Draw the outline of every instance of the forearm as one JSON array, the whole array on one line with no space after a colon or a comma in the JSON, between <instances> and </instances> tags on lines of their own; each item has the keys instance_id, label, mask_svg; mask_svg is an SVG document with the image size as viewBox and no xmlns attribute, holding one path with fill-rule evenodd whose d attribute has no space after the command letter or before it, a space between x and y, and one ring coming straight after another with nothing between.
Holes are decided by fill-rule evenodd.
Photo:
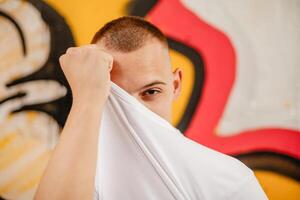
<instances>
[{"instance_id":1,"label":"forearm","mask_svg":"<svg viewBox=\"0 0 300 200\"><path fill-rule=\"evenodd\" d=\"M49 162L36 194L35 200L60 199L87 199L93 199L94 189L94 184L96 167L99 131L103 105L104 103L97 102L94 97L89 99L74 102L64 128L62 132L58 143Z\"/></svg>"}]
</instances>

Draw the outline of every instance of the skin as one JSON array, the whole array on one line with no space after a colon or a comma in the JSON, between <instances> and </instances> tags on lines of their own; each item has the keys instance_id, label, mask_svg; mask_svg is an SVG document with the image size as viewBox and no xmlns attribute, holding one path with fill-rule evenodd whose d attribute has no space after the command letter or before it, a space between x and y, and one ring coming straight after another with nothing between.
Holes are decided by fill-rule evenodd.
<instances>
[{"instance_id":1,"label":"skin","mask_svg":"<svg viewBox=\"0 0 300 200\"><path fill-rule=\"evenodd\" d=\"M168 49L157 40L153 39L148 41L144 46L135 51L127 53L116 52L108 49L100 42L96 45L91 45L69 48L65 54L60 57L60 61L61 67L70 85L73 96L73 103L65 125L62 131L59 142L56 146L45 170L34 197L35 200L65 200L70 199L75 200L79 200L83 199L92 200L94 196L94 189L98 144L99 132L104 104L109 94L111 80L117 84L140 101L151 110L167 120L171 121L172 101L180 94L181 80L181 71L179 68L172 73Z\"/></svg>"},{"instance_id":2,"label":"skin","mask_svg":"<svg viewBox=\"0 0 300 200\"><path fill-rule=\"evenodd\" d=\"M180 95L182 75L182 71L178 67L173 73L168 49L161 42L154 38L148 40L144 46L132 52L124 53L107 49L101 40L96 44L101 48L113 56L113 67L111 73L111 80L137 99L148 108L163 118L170 122L172 115L172 102Z\"/></svg>"}]
</instances>

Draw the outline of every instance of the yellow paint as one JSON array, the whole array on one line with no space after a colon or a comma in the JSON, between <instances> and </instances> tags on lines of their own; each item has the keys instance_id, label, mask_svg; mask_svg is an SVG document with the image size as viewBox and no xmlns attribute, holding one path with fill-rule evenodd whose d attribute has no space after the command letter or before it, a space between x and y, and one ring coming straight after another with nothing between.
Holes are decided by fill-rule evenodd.
<instances>
[{"instance_id":1,"label":"yellow paint","mask_svg":"<svg viewBox=\"0 0 300 200\"><path fill-rule=\"evenodd\" d=\"M53 6L60 14L64 16L69 25L70 25L76 41L78 45L89 44L96 31L100 28L107 22L115 18L122 16L126 14L125 9L125 5L130 1L126 0L119 0L107 1L91 0L84 2L80 0L46 0L49 4Z\"/></svg>"},{"instance_id":2,"label":"yellow paint","mask_svg":"<svg viewBox=\"0 0 300 200\"><path fill-rule=\"evenodd\" d=\"M18 191L21 193L24 193L28 191L37 186L38 186L39 183L42 177L42 174L44 170L46 167L46 166L39 171L39 173L35 173L35 176L28 180L27 179L25 183L24 181L24 184L20 186Z\"/></svg>"},{"instance_id":3,"label":"yellow paint","mask_svg":"<svg viewBox=\"0 0 300 200\"><path fill-rule=\"evenodd\" d=\"M34 111L29 111L25 113L27 114L26 115L28 123L33 123L36 119L38 117L38 113Z\"/></svg>"},{"instance_id":4,"label":"yellow paint","mask_svg":"<svg viewBox=\"0 0 300 200\"><path fill-rule=\"evenodd\" d=\"M50 154L50 152L44 152L25 167L17 174L9 182L4 185L0 187L0 194L12 193L13 192L18 193L23 192L30 189L34 186L37 186L35 185L30 185L31 187L28 186L28 181L31 180L35 179L36 175L40 176L44 170L45 169L45 165L47 162L49 158ZM23 191L20 191L20 187L23 190ZM35 181L31 183L35 184Z\"/></svg>"},{"instance_id":5,"label":"yellow paint","mask_svg":"<svg viewBox=\"0 0 300 200\"><path fill-rule=\"evenodd\" d=\"M9 113L6 119L7 121L8 122L9 122L14 119L14 114L13 113Z\"/></svg>"},{"instance_id":6,"label":"yellow paint","mask_svg":"<svg viewBox=\"0 0 300 200\"><path fill-rule=\"evenodd\" d=\"M270 200L299 200L300 198L300 183L297 181L288 177L273 172L260 170L256 170L255 173L259 181Z\"/></svg>"},{"instance_id":7,"label":"yellow paint","mask_svg":"<svg viewBox=\"0 0 300 200\"><path fill-rule=\"evenodd\" d=\"M26 181L23 181L19 188L19 191L23 193L24 192L26 192L34 187L36 187L41 179L42 177L42 175L46 167L52 153L52 151L47 151L49 152L45 152L44 154L40 156L38 161L37 162L38 166L35 166L37 171L36 172L30 179L26 179Z\"/></svg>"},{"instance_id":8,"label":"yellow paint","mask_svg":"<svg viewBox=\"0 0 300 200\"><path fill-rule=\"evenodd\" d=\"M3 71L8 70L13 67L15 67L15 63L16 63L15 60L16 61L23 59L23 58L20 54L18 50L13 51L5 52L1 53L1 59L5 59L6 61L9 60L10 62L8 63L4 64L6 65L1 65L0 70ZM14 61L15 62L12 62L11 61Z\"/></svg>"},{"instance_id":9,"label":"yellow paint","mask_svg":"<svg viewBox=\"0 0 300 200\"><path fill-rule=\"evenodd\" d=\"M5 143L7 144L5 148L1 147L0 148L1 149L0 152L1 157L0 158L0 171L2 171L6 169L23 156L24 156L29 153L35 148L36 148L38 143L37 142L33 140L29 140L19 136L14 135L10 137L14 139L12 140L10 140L9 143Z\"/></svg>"},{"instance_id":10,"label":"yellow paint","mask_svg":"<svg viewBox=\"0 0 300 200\"><path fill-rule=\"evenodd\" d=\"M16 132L13 132L6 134L4 137L0 138L0 147L1 151L8 145L12 143L16 138L17 137L17 133Z\"/></svg>"}]
</instances>

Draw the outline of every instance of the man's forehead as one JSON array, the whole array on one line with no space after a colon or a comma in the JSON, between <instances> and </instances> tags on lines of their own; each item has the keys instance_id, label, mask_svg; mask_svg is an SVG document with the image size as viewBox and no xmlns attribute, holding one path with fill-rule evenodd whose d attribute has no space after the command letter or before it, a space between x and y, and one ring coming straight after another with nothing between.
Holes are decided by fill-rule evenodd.
<instances>
[{"instance_id":1,"label":"man's forehead","mask_svg":"<svg viewBox=\"0 0 300 200\"><path fill-rule=\"evenodd\" d=\"M111 50L106 48L102 42L97 43L100 47L113 56L113 68L111 72L111 78L113 82L114 82L129 92L131 91L133 92L147 85L154 84L154 83L159 84L167 83L170 78L170 74L172 73L170 59L168 49L162 44L157 40L152 40L144 44L141 48L131 52L120 52Z\"/></svg>"},{"instance_id":2,"label":"man's forehead","mask_svg":"<svg viewBox=\"0 0 300 200\"><path fill-rule=\"evenodd\" d=\"M112 55L114 60L113 65L114 71L118 71L120 73L127 73L125 72L134 73L166 73L171 71L171 64L168 50L159 43L157 42L155 43L150 43L146 44L142 47L134 51L125 53L116 51L108 50L110 49L105 49L108 53Z\"/></svg>"},{"instance_id":3,"label":"man's forehead","mask_svg":"<svg viewBox=\"0 0 300 200\"><path fill-rule=\"evenodd\" d=\"M145 67L140 69L132 67L128 67L129 69L127 70L123 67L118 68L118 66L111 71L111 80L129 92L135 92L146 87L148 87L152 86L156 84L162 84L160 85L166 84L168 83L170 79L170 75L166 73L166 70L157 70L158 69L153 67L151 68L153 69L157 69L152 71L150 67L146 69Z\"/></svg>"}]
</instances>

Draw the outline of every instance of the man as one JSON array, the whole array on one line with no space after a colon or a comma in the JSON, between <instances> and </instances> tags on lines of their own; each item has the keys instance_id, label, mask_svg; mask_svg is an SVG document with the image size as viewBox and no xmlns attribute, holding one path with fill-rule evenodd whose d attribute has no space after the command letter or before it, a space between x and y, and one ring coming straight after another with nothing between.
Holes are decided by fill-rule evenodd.
<instances>
[{"instance_id":1,"label":"man","mask_svg":"<svg viewBox=\"0 0 300 200\"><path fill-rule=\"evenodd\" d=\"M110 88L110 80L118 85L151 110L167 120L171 120L172 101L180 94L182 75L181 69L177 69L172 72L166 38L156 27L139 17L123 17L107 23L94 37L91 45L81 47L69 48L66 53L60 57L61 66L70 84L73 95L73 104L65 126L54 152L39 186L35 199L93 199L99 130L104 104L108 97ZM234 188L229 193L235 192L239 188ZM86 163L79 166L78 163Z\"/></svg>"}]
</instances>

